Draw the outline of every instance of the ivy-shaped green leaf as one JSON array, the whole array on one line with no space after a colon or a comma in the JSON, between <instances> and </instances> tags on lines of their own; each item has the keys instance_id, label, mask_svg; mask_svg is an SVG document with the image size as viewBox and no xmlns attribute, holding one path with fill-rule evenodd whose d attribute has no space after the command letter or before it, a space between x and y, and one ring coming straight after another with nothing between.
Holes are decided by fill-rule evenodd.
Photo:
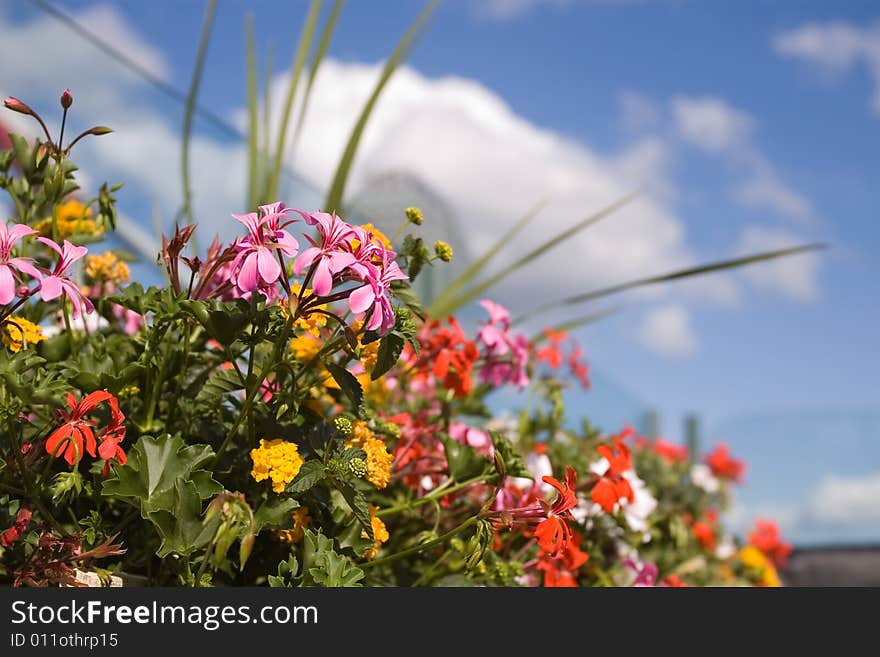
<instances>
[{"instance_id":1,"label":"ivy-shaped green leaf","mask_svg":"<svg viewBox=\"0 0 880 657\"><path fill-rule=\"evenodd\" d=\"M323 464L317 460L311 460L305 462L301 467L296 477L287 486L286 491L292 493L302 493L308 491L325 477L325 472Z\"/></svg>"},{"instance_id":2,"label":"ivy-shaped green leaf","mask_svg":"<svg viewBox=\"0 0 880 657\"><path fill-rule=\"evenodd\" d=\"M304 569L307 571L310 581L305 583L321 586L332 587L360 587L364 574L362 570L350 562L348 558L336 552L333 546L333 541L322 534L319 529L317 533L307 528L304 533L303 550Z\"/></svg>"},{"instance_id":3,"label":"ivy-shaped green leaf","mask_svg":"<svg viewBox=\"0 0 880 657\"><path fill-rule=\"evenodd\" d=\"M196 404L214 407L223 401L224 396L232 392L243 389L243 384L241 378L238 373L233 369L225 370L219 368L212 372L196 396Z\"/></svg>"},{"instance_id":4,"label":"ivy-shaped green leaf","mask_svg":"<svg viewBox=\"0 0 880 657\"><path fill-rule=\"evenodd\" d=\"M153 511L146 516L156 527L163 540L156 554L161 558L173 553L185 556L205 546L210 541L210 533L204 532L201 517L201 501L199 491L195 483L178 479L174 483L171 509Z\"/></svg>"},{"instance_id":5,"label":"ivy-shaped green leaf","mask_svg":"<svg viewBox=\"0 0 880 657\"><path fill-rule=\"evenodd\" d=\"M299 502L295 499L274 497L266 501L258 508L254 514L254 533L259 533L262 529L267 528L274 529L290 525L292 511L300 506Z\"/></svg>"}]
</instances>

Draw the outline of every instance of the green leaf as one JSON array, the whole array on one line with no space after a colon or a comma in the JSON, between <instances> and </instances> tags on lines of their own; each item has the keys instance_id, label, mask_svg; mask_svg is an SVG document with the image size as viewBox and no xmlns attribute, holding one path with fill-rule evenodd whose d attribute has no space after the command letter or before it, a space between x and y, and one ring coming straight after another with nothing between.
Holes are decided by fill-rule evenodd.
<instances>
[{"instance_id":1,"label":"green leaf","mask_svg":"<svg viewBox=\"0 0 880 657\"><path fill-rule=\"evenodd\" d=\"M435 308L441 308L453 298L455 294L472 280L481 272L505 245L509 244L511 240L537 216L546 204L546 201L542 201L520 219L492 246L452 281L432 303L428 313L434 317L440 316L435 312Z\"/></svg>"},{"instance_id":2,"label":"green leaf","mask_svg":"<svg viewBox=\"0 0 880 657\"><path fill-rule=\"evenodd\" d=\"M612 214L635 198L637 194L630 194L604 208L598 212L583 219L567 229L547 240L518 260L482 282L442 304L433 304L430 310L433 316L445 316L453 313L462 306L468 303L505 278L509 275L580 232Z\"/></svg>"},{"instance_id":3,"label":"green leaf","mask_svg":"<svg viewBox=\"0 0 880 657\"><path fill-rule=\"evenodd\" d=\"M312 0L305 22L301 31L297 47L291 69L287 92L281 116L275 153L266 190L266 202L273 201L277 195L284 154L287 146L287 133L292 109L298 84L312 40L320 13L322 0Z\"/></svg>"},{"instance_id":4,"label":"green leaf","mask_svg":"<svg viewBox=\"0 0 880 657\"><path fill-rule=\"evenodd\" d=\"M276 529L290 525L292 511L300 506L299 502L295 499L289 498L274 497L263 503L256 511L254 515L254 534L265 528Z\"/></svg>"},{"instance_id":5,"label":"green leaf","mask_svg":"<svg viewBox=\"0 0 880 657\"><path fill-rule=\"evenodd\" d=\"M783 257L811 252L827 248L827 244L819 243L811 244L760 253L674 271L664 274L637 279L605 288L540 305L526 316L517 321L563 304L578 304L634 288L677 280L690 277L744 266Z\"/></svg>"},{"instance_id":6,"label":"green leaf","mask_svg":"<svg viewBox=\"0 0 880 657\"><path fill-rule=\"evenodd\" d=\"M487 459L479 454L471 446L460 443L452 438L447 434L440 434L440 439L444 446L450 476L459 483L475 477L488 470L489 463Z\"/></svg>"},{"instance_id":7,"label":"green leaf","mask_svg":"<svg viewBox=\"0 0 880 657\"><path fill-rule=\"evenodd\" d=\"M253 14L248 13L245 17L247 72L248 139L247 143L248 165L248 208L253 209L259 204L258 193L258 89Z\"/></svg>"},{"instance_id":8,"label":"green leaf","mask_svg":"<svg viewBox=\"0 0 880 657\"><path fill-rule=\"evenodd\" d=\"M270 587L276 587L289 588L295 586L293 580L296 576L299 569L299 565L296 556L291 554L287 560L279 563L277 572L277 576L269 575L267 579Z\"/></svg>"},{"instance_id":9,"label":"green leaf","mask_svg":"<svg viewBox=\"0 0 880 657\"><path fill-rule=\"evenodd\" d=\"M405 59L413 43L425 22L437 6L440 0L431 0L406 32L387 61L379 79L370 97L364 106L359 117L352 130L328 192L323 208L328 212L341 212L346 183L362 136L370 116L383 89L397 68Z\"/></svg>"},{"instance_id":10,"label":"green leaf","mask_svg":"<svg viewBox=\"0 0 880 657\"><path fill-rule=\"evenodd\" d=\"M304 462L297 475L286 487L286 491L292 493L302 493L308 491L325 477L325 472L323 464L318 459Z\"/></svg>"},{"instance_id":11,"label":"green leaf","mask_svg":"<svg viewBox=\"0 0 880 657\"><path fill-rule=\"evenodd\" d=\"M380 343L376 363L371 373L371 380L376 380L390 370L397 362L405 344L404 338L394 332L390 332L383 337Z\"/></svg>"},{"instance_id":12,"label":"green leaf","mask_svg":"<svg viewBox=\"0 0 880 657\"><path fill-rule=\"evenodd\" d=\"M143 436L128 450L127 464L113 468L113 475L103 482L102 495L107 497L130 498L140 505L143 517L154 511L172 511L177 503L175 496L175 487L178 482L191 483L199 498L206 499L223 491L223 487L212 478L211 472L201 467L214 458L213 450L207 445L185 445L180 437L166 434L158 438Z\"/></svg>"},{"instance_id":13,"label":"green leaf","mask_svg":"<svg viewBox=\"0 0 880 657\"><path fill-rule=\"evenodd\" d=\"M516 451L511 442L497 431L489 430L488 432L493 442L496 458L496 470L502 475L513 477L521 477L533 479L534 477L527 467L521 455ZM500 456L500 467L498 460Z\"/></svg>"},{"instance_id":14,"label":"green leaf","mask_svg":"<svg viewBox=\"0 0 880 657\"><path fill-rule=\"evenodd\" d=\"M418 296L412 287L407 281L400 280L396 280L391 283L390 288L392 295L401 302L414 314L424 321L425 317L425 311Z\"/></svg>"},{"instance_id":15,"label":"green leaf","mask_svg":"<svg viewBox=\"0 0 880 657\"><path fill-rule=\"evenodd\" d=\"M348 558L336 552L333 547L333 541L322 534L319 529L317 533L307 528L304 532L303 549L303 555L304 567L315 585L330 587L359 587L364 575L362 570L350 562Z\"/></svg>"},{"instance_id":16,"label":"green leaf","mask_svg":"<svg viewBox=\"0 0 880 657\"><path fill-rule=\"evenodd\" d=\"M211 373L203 386L197 394L196 399L197 404L209 407L215 407L222 402L224 395L244 388L244 383L239 375L234 369L226 370L218 368Z\"/></svg>"},{"instance_id":17,"label":"green leaf","mask_svg":"<svg viewBox=\"0 0 880 657\"><path fill-rule=\"evenodd\" d=\"M173 553L186 556L208 544L208 534L204 534L201 518L201 501L200 492L194 482L177 479L172 490L172 504L170 510L159 510L148 513L146 517L154 524L162 538L162 542L156 554L161 558Z\"/></svg>"},{"instance_id":18,"label":"green leaf","mask_svg":"<svg viewBox=\"0 0 880 657\"><path fill-rule=\"evenodd\" d=\"M325 361L325 365L335 381L350 400L356 412L360 409L363 399L363 391L356 377L344 368L331 361Z\"/></svg>"},{"instance_id":19,"label":"green leaf","mask_svg":"<svg viewBox=\"0 0 880 657\"><path fill-rule=\"evenodd\" d=\"M369 539L374 540L371 518L368 504L363 494L348 483L340 480L335 480L335 484L362 527L367 533Z\"/></svg>"}]
</instances>

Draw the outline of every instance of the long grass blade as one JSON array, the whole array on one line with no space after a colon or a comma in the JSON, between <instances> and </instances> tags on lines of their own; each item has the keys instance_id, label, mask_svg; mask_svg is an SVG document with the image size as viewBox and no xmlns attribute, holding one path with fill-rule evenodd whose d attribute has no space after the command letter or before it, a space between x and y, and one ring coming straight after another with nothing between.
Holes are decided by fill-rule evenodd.
<instances>
[{"instance_id":1,"label":"long grass blade","mask_svg":"<svg viewBox=\"0 0 880 657\"><path fill-rule=\"evenodd\" d=\"M341 212L347 178L350 172L361 137L375 105L385 86L397 68L405 59L415 39L419 35L423 25L439 3L439 0L431 0L426 6L406 32L387 61L375 88L365 104L348 140L347 144L336 170L333 180L326 197L324 209L329 212Z\"/></svg>"},{"instance_id":2,"label":"long grass blade","mask_svg":"<svg viewBox=\"0 0 880 657\"><path fill-rule=\"evenodd\" d=\"M247 71L248 139L247 143L248 189L248 201L245 207L249 209L255 208L258 203L258 129L258 89L256 52L253 15L248 13L245 18Z\"/></svg>"},{"instance_id":3,"label":"long grass blade","mask_svg":"<svg viewBox=\"0 0 880 657\"><path fill-rule=\"evenodd\" d=\"M283 159L286 148L287 134L292 109L298 84L311 44L314 35L322 4L322 0L312 0L307 16L300 35L292 66L288 88L280 121L276 147L264 201L269 202L277 196Z\"/></svg>"},{"instance_id":4,"label":"long grass blade","mask_svg":"<svg viewBox=\"0 0 880 657\"><path fill-rule=\"evenodd\" d=\"M443 316L453 313L462 306L468 303L505 278L512 273L534 260L579 232L595 224L613 213L633 200L638 194L632 193L615 202L596 213L582 220L543 243L518 260L487 279L454 298L438 308L436 316Z\"/></svg>"},{"instance_id":5,"label":"long grass blade","mask_svg":"<svg viewBox=\"0 0 880 657\"><path fill-rule=\"evenodd\" d=\"M336 0L326 21L317 46L310 62L308 80L298 115L297 122L292 141L291 152L295 151L304 123L315 78L322 62L328 50L344 0Z\"/></svg>"},{"instance_id":6,"label":"long grass blade","mask_svg":"<svg viewBox=\"0 0 880 657\"><path fill-rule=\"evenodd\" d=\"M181 145L181 159L182 203L181 214L188 224L193 223L191 184L190 177L190 146L192 127L200 83L202 76L216 8L216 0L209 0L206 9L195 63L185 107Z\"/></svg>"},{"instance_id":7,"label":"long grass blade","mask_svg":"<svg viewBox=\"0 0 880 657\"><path fill-rule=\"evenodd\" d=\"M593 313L549 327L553 332L570 332L582 327L599 321L609 316L616 314L621 309L617 308L609 309ZM547 336L543 330L532 337L531 342L535 344L539 344L547 339Z\"/></svg>"},{"instance_id":8,"label":"long grass blade","mask_svg":"<svg viewBox=\"0 0 880 657\"><path fill-rule=\"evenodd\" d=\"M565 298L539 306L522 318L517 318L517 322L554 307L583 303L635 288L678 280L686 278L749 265L778 258L811 252L827 248L828 244L820 243L805 245L760 253L674 271L669 273L637 279L585 293Z\"/></svg>"},{"instance_id":9,"label":"long grass blade","mask_svg":"<svg viewBox=\"0 0 880 657\"><path fill-rule=\"evenodd\" d=\"M267 190L269 182L268 177L269 143L271 128L271 111L273 64L273 54L271 46L267 50L264 77L264 88L262 125L258 161L258 181L259 189L256 206L261 201L269 202Z\"/></svg>"},{"instance_id":10,"label":"long grass blade","mask_svg":"<svg viewBox=\"0 0 880 657\"><path fill-rule=\"evenodd\" d=\"M432 303L426 312L432 316L436 316L435 307L440 308L480 273L498 253L504 245L508 243L537 216L546 204L546 201L542 201L520 219L493 245L454 279L446 288Z\"/></svg>"}]
</instances>

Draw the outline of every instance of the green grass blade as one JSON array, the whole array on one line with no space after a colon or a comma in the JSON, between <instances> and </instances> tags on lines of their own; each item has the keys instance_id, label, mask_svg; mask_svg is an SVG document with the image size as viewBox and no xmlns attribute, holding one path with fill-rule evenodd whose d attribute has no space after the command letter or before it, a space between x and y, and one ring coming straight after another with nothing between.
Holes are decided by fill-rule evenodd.
<instances>
[{"instance_id":1,"label":"green grass blade","mask_svg":"<svg viewBox=\"0 0 880 657\"><path fill-rule=\"evenodd\" d=\"M377 84L365 105L353 129L339 163L324 204L325 211L332 212L341 212L346 183L361 137L374 107L383 89L397 68L404 60L409 51L412 44L420 32L423 25L439 3L439 0L430 1L404 35L387 61Z\"/></svg>"},{"instance_id":2,"label":"green grass blade","mask_svg":"<svg viewBox=\"0 0 880 657\"><path fill-rule=\"evenodd\" d=\"M259 205L259 201L265 201L268 197L267 191L268 181L269 140L271 131L271 87L273 71L273 54L270 46L266 53L266 66L264 74L264 92L262 125L258 159L258 182L259 190L255 205Z\"/></svg>"},{"instance_id":3,"label":"green grass blade","mask_svg":"<svg viewBox=\"0 0 880 657\"><path fill-rule=\"evenodd\" d=\"M304 123L315 78L322 62L328 51L331 39L345 0L335 0L329 16L326 22L310 64L309 75L303 99L298 116L291 147L291 151L295 151Z\"/></svg>"},{"instance_id":4,"label":"green grass blade","mask_svg":"<svg viewBox=\"0 0 880 657\"><path fill-rule=\"evenodd\" d=\"M438 317L454 313L457 309L466 304L514 272L581 231L595 224L633 200L637 194L633 192L596 213L587 217L569 228L556 235L531 251L517 261L506 267L499 272L452 299L445 304L437 308Z\"/></svg>"},{"instance_id":5,"label":"green grass blade","mask_svg":"<svg viewBox=\"0 0 880 657\"><path fill-rule=\"evenodd\" d=\"M185 107L181 145L181 175L183 199L180 213L189 225L193 222L193 217L191 199L190 163L190 145L193 119L208 46L210 39L216 7L216 0L209 0L206 9L195 63Z\"/></svg>"},{"instance_id":6,"label":"green grass blade","mask_svg":"<svg viewBox=\"0 0 880 657\"><path fill-rule=\"evenodd\" d=\"M432 303L426 312L432 316L437 316L434 308L441 308L457 293L479 274L497 254L504 245L508 243L537 216L546 204L546 201L542 201L519 220L492 246L452 281L446 288Z\"/></svg>"},{"instance_id":7,"label":"green grass blade","mask_svg":"<svg viewBox=\"0 0 880 657\"><path fill-rule=\"evenodd\" d=\"M668 282L729 269L737 268L782 257L805 253L827 248L827 244L819 243L800 246L764 252L674 271L669 273L637 279L586 293L569 297L542 305L530 312L527 317L564 304L568 305L586 302L639 287Z\"/></svg>"},{"instance_id":8,"label":"green grass blade","mask_svg":"<svg viewBox=\"0 0 880 657\"><path fill-rule=\"evenodd\" d=\"M279 184L287 137L289 122L298 84L315 31L323 0L312 0L307 16L300 35L291 70L287 94L280 119L276 148L269 176L269 180L266 190L266 197L262 201L269 202L274 201L278 193Z\"/></svg>"},{"instance_id":9,"label":"green grass blade","mask_svg":"<svg viewBox=\"0 0 880 657\"><path fill-rule=\"evenodd\" d=\"M248 13L245 19L247 70L248 138L247 145L248 161L248 200L246 208L253 209L257 206L258 195L258 91L256 53L253 16Z\"/></svg>"}]
</instances>

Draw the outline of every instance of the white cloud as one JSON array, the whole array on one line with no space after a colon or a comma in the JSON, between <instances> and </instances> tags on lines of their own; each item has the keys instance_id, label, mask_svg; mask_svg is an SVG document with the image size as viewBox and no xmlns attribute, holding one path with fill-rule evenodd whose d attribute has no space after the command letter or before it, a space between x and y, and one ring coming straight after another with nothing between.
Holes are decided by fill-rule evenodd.
<instances>
[{"instance_id":1,"label":"white cloud","mask_svg":"<svg viewBox=\"0 0 880 657\"><path fill-rule=\"evenodd\" d=\"M843 476L831 475L824 478L819 485L807 507L807 516L809 520L829 526L840 526L852 528L863 528L876 527L880 522L880 471L860 476Z\"/></svg>"},{"instance_id":2,"label":"white cloud","mask_svg":"<svg viewBox=\"0 0 880 657\"><path fill-rule=\"evenodd\" d=\"M508 20L520 17L534 10L545 8L563 8L572 4L572 0L478 0L472 4L478 16L495 20Z\"/></svg>"},{"instance_id":3,"label":"white cloud","mask_svg":"<svg viewBox=\"0 0 880 657\"><path fill-rule=\"evenodd\" d=\"M750 265L742 270L743 275L749 278L754 286L802 301L812 301L818 296L818 284L819 256L815 253L804 253ZM779 229L753 225L745 227L740 236L739 251L743 254L779 249L803 244L803 239L789 232Z\"/></svg>"},{"instance_id":4,"label":"white cloud","mask_svg":"<svg viewBox=\"0 0 880 657\"><path fill-rule=\"evenodd\" d=\"M873 110L880 114L880 22L869 26L859 26L839 21L823 23L810 23L779 34L773 39L773 46L779 54L798 59L817 65L827 74L839 75L849 71L859 65L865 66L874 83L874 89L871 104Z\"/></svg>"},{"instance_id":5,"label":"white cloud","mask_svg":"<svg viewBox=\"0 0 880 657\"><path fill-rule=\"evenodd\" d=\"M689 312L681 305L670 305L653 310L647 315L641 329L640 336L642 343L649 348L665 356L677 358L691 356L696 352L698 345L697 337L691 325Z\"/></svg>"},{"instance_id":6,"label":"white cloud","mask_svg":"<svg viewBox=\"0 0 880 657\"><path fill-rule=\"evenodd\" d=\"M672 113L676 128L681 138L700 149L712 153L723 153L736 152L751 140L754 121L750 115L729 105L725 100L713 97L697 97L677 96L670 101Z\"/></svg>"},{"instance_id":7,"label":"white cloud","mask_svg":"<svg viewBox=\"0 0 880 657\"><path fill-rule=\"evenodd\" d=\"M785 183L779 174L756 144L754 136L756 121L750 114L731 105L726 100L715 97L698 97L676 96L670 102L675 129L681 140L705 152L724 158L729 161L743 173L745 179L732 190L735 199L747 208L772 210L782 216L802 222L811 222L814 218L814 211L810 202L805 196Z\"/></svg>"}]
</instances>

